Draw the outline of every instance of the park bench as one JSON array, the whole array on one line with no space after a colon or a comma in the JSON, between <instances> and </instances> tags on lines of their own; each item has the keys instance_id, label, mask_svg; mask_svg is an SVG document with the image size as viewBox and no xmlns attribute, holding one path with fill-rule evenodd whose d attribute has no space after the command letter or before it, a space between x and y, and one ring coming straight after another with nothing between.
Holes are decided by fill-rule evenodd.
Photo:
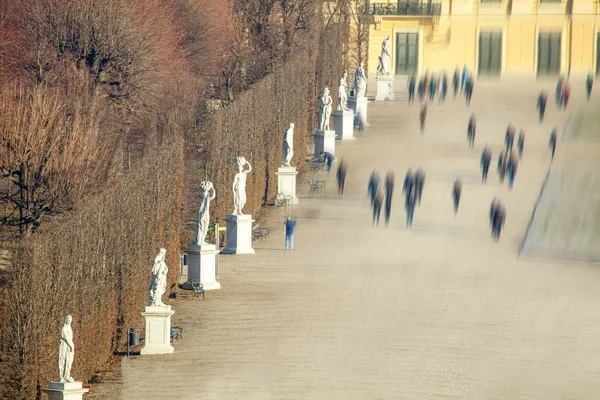
<instances>
[{"instance_id":1,"label":"park bench","mask_svg":"<svg viewBox=\"0 0 600 400\"><path fill-rule=\"evenodd\" d=\"M170 338L172 343L174 343L183 338L183 328L178 326L172 326L170 332Z\"/></svg>"},{"instance_id":2,"label":"park bench","mask_svg":"<svg viewBox=\"0 0 600 400\"><path fill-rule=\"evenodd\" d=\"M260 240L262 241L267 239L271 231L267 228L260 228L258 224L256 224L253 228L253 241L256 240Z\"/></svg>"},{"instance_id":3,"label":"park bench","mask_svg":"<svg viewBox=\"0 0 600 400\"><path fill-rule=\"evenodd\" d=\"M276 197L274 205L275 207L286 206L293 204L293 196L283 194L283 192L280 192Z\"/></svg>"},{"instance_id":4,"label":"park bench","mask_svg":"<svg viewBox=\"0 0 600 400\"><path fill-rule=\"evenodd\" d=\"M326 158L323 156L314 156L313 158L309 160L311 171L318 171L326 169L327 165Z\"/></svg>"},{"instance_id":5,"label":"park bench","mask_svg":"<svg viewBox=\"0 0 600 400\"><path fill-rule=\"evenodd\" d=\"M315 193L322 194L324 190L325 186L325 181L321 180L311 179L309 180L310 190L309 194Z\"/></svg>"}]
</instances>

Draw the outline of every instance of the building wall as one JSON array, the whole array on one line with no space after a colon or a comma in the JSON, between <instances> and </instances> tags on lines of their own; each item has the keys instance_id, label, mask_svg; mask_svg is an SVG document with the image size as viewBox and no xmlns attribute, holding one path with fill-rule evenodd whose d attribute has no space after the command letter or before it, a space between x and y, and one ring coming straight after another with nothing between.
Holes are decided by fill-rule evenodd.
<instances>
[{"instance_id":1,"label":"building wall","mask_svg":"<svg viewBox=\"0 0 600 400\"><path fill-rule=\"evenodd\" d=\"M370 71L375 72L381 50L381 43L387 36L391 35L393 53L391 70L395 72L396 54L396 32L419 32L419 58L418 71L422 72L428 69L435 71L444 70L452 70L457 66L466 66L477 75L479 50L478 42L479 32L492 30L502 32L501 76L520 75L537 76L538 36L539 32L561 32L560 74L586 74L590 71L596 72L596 49L597 35L600 28L600 18L597 14L597 3L590 0L573 0L572 17L566 15L567 2L550 3L527 0L512 0L512 13L507 17L508 0L491 3L482 3L472 0L442 0L442 15L437 17L381 16L373 16L370 28L369 55L368 60ZM386 0L379 2L395 4L396 1Z\"/></svg>"}]
</instances>

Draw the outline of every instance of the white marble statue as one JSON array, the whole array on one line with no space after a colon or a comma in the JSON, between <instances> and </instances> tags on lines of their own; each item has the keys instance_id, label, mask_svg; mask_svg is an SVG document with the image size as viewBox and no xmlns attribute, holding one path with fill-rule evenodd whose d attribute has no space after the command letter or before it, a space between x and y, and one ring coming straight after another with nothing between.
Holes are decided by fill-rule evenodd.
<instances>
[{"instance_id":1,"label":"white marble statue","mask_svg":"<svg viewBox=\"0 0 600 400\"><path fill-rule=\"evenodd\" d=\"M235 175L233 183L234 205L234 209L231 215L243 215L242 211L244 206L246 202L246 184L247 174L251 172L252 168L249 162L243 157L238 156L233 160L238 166L238 173ZM244 170L244 165L248 166L248 170Z\"/></svg>"},{"instance_id":2,"label":"white marble statue","mask_svg":"<svg viewBox=\"0 0 600 400\"><path fill-rule=\"evenodd\" d=\"M379 65L377 70L379 75L384 76L389 76L390 74L391 45L390 36L386 36L388 37L382 42L382 48L381 55L379 58Z\"/></svg>"},{"instance_id":3,"label":"white marble statue","mask_svg":"<svg viewBox=\"0 0 600 400\"><path fill-rule=\"evenodd\" d=\"M347 73L345 70L340 80L339 84L338 93L338 105L337 109L343 111L347 111L349 110L347 106Z\"/></svg>"},{"instance_id":4,"label":"white marble statue","mask_svg":"<svg viewBox=\"0 0 600 400\"><path fill-rule=\"evenodd\" d=\"M165 262L166 249L161 248L154 261L152 268L152 278L149 289L149 306L159 306L164 307L165 305L161 298L166 291L168 268Z\"/></svg>"},{"instance_id":5,"label":"white marble statue","mask_svg":"<svg viewBox=\"0 0 600 400\"><path fill-rule=\"evenodd\" d=\"M333 101L330 95L330 91L328 87L325 87L323 96L320 99L319 125L319 130L330 130L330 118L332 110L332 105Z\"/></svg>"},{"instance_id":6,"label":"white marble statue","mask_svg":"<svg viewBox=\"0 0 600 400\"><path fill-rule=\"evenodd\" d=\"M357 99L364 98L366 95L367 83L367 79L366 74L364 68L364 64L365 63L361 62L355 73L354 84L354 94Z\"/></svg>"},{"instance_id":7,"label":"white marble statue","mask_svg":"<svg viewBox=\"0 0 600 400\"><path fill-rule=\"evenodd\" d=\"M287 167L291 167L290 163L294 153L293 151L294 129L294 124L290 122L289 128L285 131L283 141L282 164L282 166Z\"/></svg>"},{"instance_id":8,"label":"white marble statue","mask_svg":"<svg viewBox=\"0 0 600 400\"><path fill-rule=\"evenodd\" d=\"M194 241L197 246L201 246L202 244L206 244L206 240L207 232L209 227L210 219L209 208L210 210L210 202L216 198L216 191L211 181L204 181L200 183L200 188L202 192L202 201L198 216L196 235Z\"/></svg>"},{"instance_id":9,"label":"white marble statue","mask_svg":"<svg viewBox=\"0 0 600 400\"><path fill-rule=\"evenodd\" d=\"M64 320L64 324L61 331L58 359L59 377L58 381L62 383L67 382L74 382L74 379L70 376L72 364L74 359L74 352L73 333L71 325L72 319L71 315L67 315Z\"/></svg>"}]
</instances>

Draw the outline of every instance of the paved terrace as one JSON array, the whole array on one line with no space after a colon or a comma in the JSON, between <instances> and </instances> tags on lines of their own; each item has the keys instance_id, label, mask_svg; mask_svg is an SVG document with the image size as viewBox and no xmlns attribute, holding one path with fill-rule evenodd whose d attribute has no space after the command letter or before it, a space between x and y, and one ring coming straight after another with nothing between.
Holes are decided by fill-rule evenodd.
<instances>
[{"instance_id":1,"label":"paved terrace","mask_svg":"<svg viewBox=\"0 0 600 400\"><path fill-rule=\"evenodd\" d=\"M206 301L175 299L173 323L186 329L173 355L137 357L122 360L122 382L111 390L111 396L126 399L478 399L595 399L600 391L600 289L600 272L585 261L569 261L517 255L550 165L548 138L553 125L562 132L571 111L584 105L583 82L573 82L570 110L559 112L553 104L554 82L477 82L470 110L460 98L431 106L424 136L418 134L418 106L407 106L403 82L397 82L397 101L369 104L370 129L357 141L338 143L337 154L349 162L346 196L340 200L335 194L334 172L330 174L325 196L309 199L306 182L300 184L301 204L286 211L267 211L264 224L273 227L270 240L256 245L256 256L220 256L221 290L206 294ZM366 190L368 178L374 167L384 174L390 168L396 172L396 190L390 228L372 226ZM509 120L527 132L524 154L512 192L498 183L495 166ZM422 166L427 174L422 204L416 211L412 230L406 230L401 185L406 169ZM507 209L507 221L499 243L493 243L488 226L489 205L494 195L502 199ZM285 255L282 221L287 211L298 218L294 253ZM485 142L495 151L488 184L480 184L479 159ZM549 90L547 118L540 126L535 112L536 96L542 85ZM455 177L463 178L463 194L458 215L454 217L450 195ZM466 139L467 120L472 110L478 114L475 149L469 149ZM577 149L567 151L560 135L553 169L560 168L566 154L577 163Z\"/></svg>"}]
</instances>

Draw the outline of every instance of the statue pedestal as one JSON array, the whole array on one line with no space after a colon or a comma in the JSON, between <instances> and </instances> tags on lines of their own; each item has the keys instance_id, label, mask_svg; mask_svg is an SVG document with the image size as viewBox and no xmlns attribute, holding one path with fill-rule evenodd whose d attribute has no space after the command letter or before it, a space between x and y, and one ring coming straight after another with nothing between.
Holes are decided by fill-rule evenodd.
<instances>
[{"instance_id":1,"label":"statue pedestal","mask_svg":"<svg viewBox=\"0 0 600 400\"><path fill-rule=\"evenodd\" d=\"M387 76L379 76L376 78L377 84L377 93L375 99L377 101L387 101L394 100L395 97L393 91L393 85L394 77L391 75Z\"/></svg>"},{"instance_id":2,"label":"statue pedestal","mask_svg":"<svg viewBox=\"0 0 600 400\"><path fill-rule=\"evenodd\" d=\"M334 110L332 113L334 122L334 128L336 135L336 140L353 140L355 139L353 135L354 131L354 113L351 111Z\"/></svg>"},{"instance_id":3,"label":"statue pedestal","mask_svg":"<svg viewBox=\"0 0 600 400\"><path fill-rule=\"evenodd\" d=\"M223 254L254 254L255 252L252 246L252 239L253 235L252 224L254 221L251 215L230 215L225 218L227 224L226 229L226 246L222 251Z\"/></svg>"},{"instance_id":4,"label":"statue pedestal","mask_svg":"<svg viewBox=\"0 0 600 400\"><path fill-rule=\"evenodd\" d=\"M82 387L82 382L74 382L49 382L48 388L41 389L48 395L48 400L83 400L83 395L90 390Z\"/></svg>"},{"instance_id":5,"label":"statue pedestal","mask_svg":"<svg viewBox=\"0 0 600 400\"><path fill-rule=\"evenodd\" d=\"M216 257L219 252L214 244L207 244L205 243L198 247L195 243L191 243L185 251L187 255L188 271L188 277L189 281L202 284L204 290L216 290L221 288L220 284L216 279Z\"/></svg>"},{"instance_id":6,"label":"statue pedestal","mask_svg":"<svg viewBox=\"0 0 600 400\"><path fill-rule=\"evenodd\" d=\"M295 167L287 167L281 166L276 173L278 177L278 193L282 193L286 196L292 196L292 204L298 204L298 199L296 195L296 177L298 173Z\"/></svg>"},{"instance_id":7,"label":"statue pedestal","mask_svg":"<svg viewBox=\"0 0 600 400\"><path fill-rule=\"evenodd\" d=\"M336 135L335 131L325 130L327 131L318 130L314 130L314 154L318 155L322 152L328 152L335 156L335 143Z\"/></svg>"},{"instance_id":8,"label":"statue pedestal","mask_svg":"<svg viewBox=\"0 0 600 400\"><path fill-rule=\"evenodd\" d=\"M363 120L363 126L369 126L368 119L368 99L365 97L358 98L350 96L348 99L348 103L349 107L354 113L354 125L361 127L360 121Z\"/></svg>"},{"instance_id":9,"label":"statue pedestal","mask_svg":"<svg viewBox=\"0 0 600 400\"><path fill-rule=\"evenodd\" d=\"M174 350L170 343L171 317L175 312L171 310L170 304L165 306L147 306L142 314L145 318L145 342L140 354L143 355L168 354L173 352Z\"/></svg>"}]
</instances>

